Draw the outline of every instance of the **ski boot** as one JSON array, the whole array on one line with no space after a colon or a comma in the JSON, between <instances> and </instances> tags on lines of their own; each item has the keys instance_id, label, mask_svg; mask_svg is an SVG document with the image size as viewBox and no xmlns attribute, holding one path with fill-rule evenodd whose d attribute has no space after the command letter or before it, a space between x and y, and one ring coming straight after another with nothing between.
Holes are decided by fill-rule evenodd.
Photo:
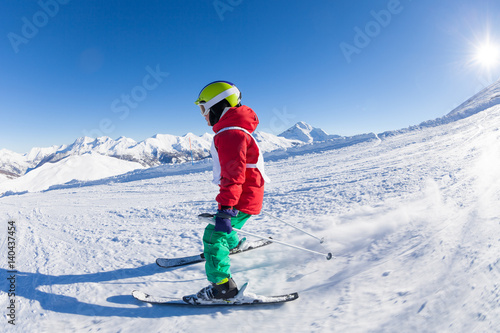
<instances>
[{"instance_id":1,"label":"ski boot","mask_svg":"<svg viewBox=\"0 0 500 333\"><path fill-rule=\"evenodd\" d=\"M222 299L222 300L231 298L235 297L238 293L238 289L236 284L232 278L227 278L217 283L212 283L208 286L200 290L196 295L197 300L202 301L211 301L215 299Z\"/></svg>"}]
</instances>

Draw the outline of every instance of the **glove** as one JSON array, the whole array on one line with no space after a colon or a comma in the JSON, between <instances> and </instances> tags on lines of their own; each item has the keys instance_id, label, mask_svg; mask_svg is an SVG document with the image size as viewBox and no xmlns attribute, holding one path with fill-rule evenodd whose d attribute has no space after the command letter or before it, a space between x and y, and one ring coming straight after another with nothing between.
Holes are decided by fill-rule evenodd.
<instances>
[{"instance_id":1,"label":"glove","mask_svg":"<svg viewBox=\"0 0 500 333\"><path fill-rule=\"evenodd\" d=\"M228 209L219 209L215 215L215 231L225 232L229 235L232 231L231 218L237 216L238 212L238 210L230 208Z\"/></svg>"}]
</instances>

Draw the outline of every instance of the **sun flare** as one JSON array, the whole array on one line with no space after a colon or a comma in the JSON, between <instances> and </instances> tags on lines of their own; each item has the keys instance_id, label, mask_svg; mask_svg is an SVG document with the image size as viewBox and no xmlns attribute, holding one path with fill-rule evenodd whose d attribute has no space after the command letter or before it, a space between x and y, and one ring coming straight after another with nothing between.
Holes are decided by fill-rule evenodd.
<instances>
[{"instance_id":1,"label":"sun flare","mask_svg":"<svg viewBox=\"0 0 500 333\"><path fill-rule=\"evenodd\" d=\"M489 68L494 66L499 63L500 52L498 46L489 42L487 42L477 47L475 57L476 62L481 65Z\"/></svg>"}]
</instances>

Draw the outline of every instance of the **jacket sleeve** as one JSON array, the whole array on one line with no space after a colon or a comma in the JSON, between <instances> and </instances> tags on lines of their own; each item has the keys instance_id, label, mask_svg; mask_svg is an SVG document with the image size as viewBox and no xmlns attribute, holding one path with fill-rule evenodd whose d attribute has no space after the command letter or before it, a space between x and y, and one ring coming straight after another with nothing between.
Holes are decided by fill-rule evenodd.
<instances>
[{"instance_id":1,"label":"jacket sleeve","mask_svg":"<svg viewBox=\"0 0 500 333\"><path fill-rule=\"evenodd\" d=\"M221 164L221 172L220 191L215 200L220 204L226 206L234 206L238 204L242 191L242 186L245 181L246 165L248 142L248 135L242 131L238 130L229 130L219 134L215 138L215 145L218 151L220 166Z\"/></svg>"}]
</instances>

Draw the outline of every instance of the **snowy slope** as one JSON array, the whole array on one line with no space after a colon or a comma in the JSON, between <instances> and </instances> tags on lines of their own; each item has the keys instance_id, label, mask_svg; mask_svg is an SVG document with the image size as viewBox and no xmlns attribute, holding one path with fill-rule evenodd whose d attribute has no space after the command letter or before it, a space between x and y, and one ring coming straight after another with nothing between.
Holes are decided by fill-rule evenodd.
<instances>
[{"instance_id":1,"label":"snowy slope","mask_svg":"<svg viewBox=\"0 0 500 333\"><path fill-rule=\"evenodd\" d=\"M445 116L432 120L425 121L417 125L411 126L407 128L385 132L378 134L378 137L382 139L392 136L417 130L417 131L423 128L439 126L460 120L497 105L500 104L500 80L485 88L450 112Z\"/></svg>"},{"instance_id":2,"label":"snowy slope","mask_svg":"<svg viewBox=\"0 0 500 333\"><path fill-rule=\"evenodd\" d=\"M130 294L135 289L168 296L179 296L197 291L206 285L203 264L164 271L154 264L156 257L191 255L201 250L203 227L194 217L199 213L214 210L217 188L210 184L209 163L159 166L97 181L69 184L40 193L0 197L0 217L16 220L17 307L17 326L8 326L3 305L1 327L18 332L220 332L483 332L497 332L500 325L500 152L500 105L461 120L336 149L304 150L268 159L266 170L273 182L266 186L264 209L326 239L323 245L293 229L263 216L255 217L245 225L245 229L319 251L332 251L337 258L328 262L322 257L277 245L243 254L232 259L233 275L238 284L250 280L250 291L262 294L276 294L298 290L300 299L282 306L197 309L146 305L134 300ZM6 305L6 283L1 286L0 303ZM3 240L1 251L7 254L7 243ZM0 231L5 241L7 224ZM7 276L3 259L2 276Z\"/></svg>"},{"instance_id":3,"label":"snowy slope","mask_svg":"<svg viewBox=\"0 0 500 333\"><path fill-rule=\"evenodd\" d=\"M29 172L22 177L0 183L0 193L8 192L13 192L17 193L30 191L33 192L46 190L51 186L58 184L63 184L72 181L86 181L100 179L125 173L137 169L143 169L142 165L138 163L126 161L94 153L89 153L82 155L69 156L55 163L47 163Z\"/></svg>"},{"instance_id":4,"label":"snowy slope","mask_svg":"<svg viewBox=\"0 0 500 333\"><path fill-rule=\"evenodd\" d=\"M498 104L500 104L500 81L497 82L482 90L445 116L448 118L453 118L458 119L458 117L463 118L489 108Z\"/></svg>"},{"instance_id":5,"label":"snowy slope","mask_svg":"<svg viewBox=\"0 0 500 333\"><path fill-rule=\"evenodd\" d=\"M19 175L23 173L28 169L29 165L25 157L21 154L16 153L5 149L0 149L0 169L6 173L10 173L15 175Z\"/></svg>"}]
</instances>

